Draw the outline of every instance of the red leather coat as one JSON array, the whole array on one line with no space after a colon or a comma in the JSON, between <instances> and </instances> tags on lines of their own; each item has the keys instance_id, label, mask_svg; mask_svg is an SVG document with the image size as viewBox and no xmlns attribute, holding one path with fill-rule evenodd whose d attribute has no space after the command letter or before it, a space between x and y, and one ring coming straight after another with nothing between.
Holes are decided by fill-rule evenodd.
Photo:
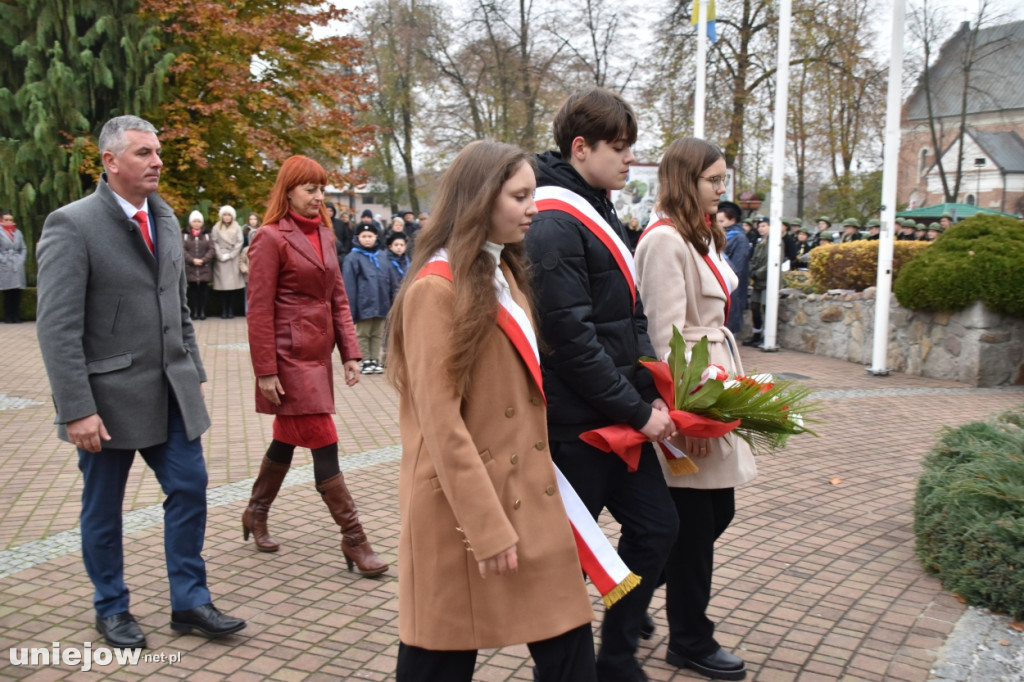
<instances>
[{"instance_id":1,"label":"red leather coat","mask_svg":"<svg viewBox=\"0 0 1024 682\"><path fill-rule=\"evenodd\" d=\"M320 226L319 231L321 251L330 257L321 258L297 225L286 216L277 224L266 225L257 231L249 249L248 311L246 316L252 363L256 377L277 374L285 392L280 406L273 406L256 388L256 410L261 413L293 415L334 413L332 351L337 344L343 362L361 357L347 298L330 229Z\"/></svg>"}]
</instances>

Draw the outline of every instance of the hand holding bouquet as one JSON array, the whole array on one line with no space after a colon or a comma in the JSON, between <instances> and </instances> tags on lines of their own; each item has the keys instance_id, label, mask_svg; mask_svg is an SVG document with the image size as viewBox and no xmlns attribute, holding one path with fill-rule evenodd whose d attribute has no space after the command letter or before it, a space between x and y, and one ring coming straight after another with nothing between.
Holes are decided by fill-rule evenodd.
<instances>
[{"instance_id":1,"label":"hand holding bouquet","mask_svg":"<svg viewBox=\"0 0 1024 682\"><path fill-rule=\"evenodd\" d=\"M709 364L708 338L704 336L688 353L686 342L674 326L670 349L665 361L646 359L640 361L652 374L659 394L672 409L671 416L680 434L697 438L717 438L733 431L751 445L755 452L775 450L784 446L789 436L802 433L816 434L805 426L804 415L818 409L817 403L808 402L811 391L787 381L773 380L772 375L730 376L721 366ZM586 432L580 436L582 440L607 452L617 452L634 471L645 437L627 425L616 425ZM681 451L664 442L658 443L675 475L696 473L697 465Z\"/></svg>"}]
</instances>

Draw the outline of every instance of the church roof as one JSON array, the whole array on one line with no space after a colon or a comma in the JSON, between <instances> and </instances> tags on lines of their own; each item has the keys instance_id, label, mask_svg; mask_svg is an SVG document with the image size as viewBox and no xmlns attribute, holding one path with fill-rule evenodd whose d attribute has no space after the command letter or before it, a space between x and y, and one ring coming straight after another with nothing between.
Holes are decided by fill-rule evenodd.
<instances>
[{"instance_id":1,"label":"church roof","mask_svg":"<svg viewBox=\"0 0 1024 682\"><path fill-rule=\"evenodd\" d=\"M1024 141L1016 131L1002 132L986 132L969 128L968 131L978 144L1000 169L1005 172L1018 173L1024 173Z\"/></svg>"},{"instance_id":2,"label":"church roof","mask_svg":"<svg viewBox=\"0 0 1024 682\"><path fill-rule=\"evenodd\" d=\"M1013 109L1024 109L1024 20L1011 23L982 28L977 35L976 57L971 68L969 93L967 99L967 113L972 114ZM929 71L933 111L936 117L960 115L963 84L963 70L962 61L970 35L970 28L965 21L955 35L943 45L939 55ZM917 85L907 101L905 111L906 121L928 119L928 109L922 78Z\"/></svg>"}]
</instances>

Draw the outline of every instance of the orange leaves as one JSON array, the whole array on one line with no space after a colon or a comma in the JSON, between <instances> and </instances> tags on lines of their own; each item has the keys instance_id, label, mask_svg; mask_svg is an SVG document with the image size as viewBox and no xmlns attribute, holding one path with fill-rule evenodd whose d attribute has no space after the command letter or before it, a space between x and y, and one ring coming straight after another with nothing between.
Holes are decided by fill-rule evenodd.
<instances>
[{"instance_id":1,"label":"orange leaves","mask_svg":"<svg viewBox=\"0 0 1024 682\"><path fill-rule=\"evenodd\" d=\"M350 159L361 154L371 141L369 131L353 124L355 113L362 108L360 97L370 86L353 68L362 58L359 40L335 35L315 37L313 30L346 20L347 12L328 4L321 5L295 0L141 0L141 11L148 20L160 22L167 50L176 55L164 88L164 100L156 110L145 113L161 131L165 165L175 171L164 176L163 193L179 212L203 200L260 209L269 193L280 161L294 153L307 154L319 160L328 171L332 183L343 185L351 178Z\"/></svg>"}]
</instances>

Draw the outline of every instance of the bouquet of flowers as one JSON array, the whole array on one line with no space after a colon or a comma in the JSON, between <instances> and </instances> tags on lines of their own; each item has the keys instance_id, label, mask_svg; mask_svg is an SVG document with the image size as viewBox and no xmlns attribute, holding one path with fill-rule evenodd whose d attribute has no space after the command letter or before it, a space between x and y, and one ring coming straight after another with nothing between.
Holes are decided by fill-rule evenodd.
<instances>
[{"instance_id":1,"label":"bouquet of flowers","mask_svg":"<svg viewBox=\"0 0 1024 682\"><path fill-rule=\"evenodd\" d=\"M642 359L640 363L651 372L660 396L672 408L670 413L679 434L697 438L717 438L733 431L751 445L755 452L776 450L784 446L790 435L805 433L816 434L806 426L804 415L819 409L817 403L808 401L811 391L787 381L774 380L771 375L730 376L721 366L709 364L708 338L704 337L689 350L679 330L674 326L670 349L665 361ZM580 436L582 440L607 452L617 452L634 471L642 446L646 440L640 432L627 425L616 425L586 432ZM658 443L675 475L695 473L698 469L693 460L667 442Z\"/></svg>"}]
</instances>

